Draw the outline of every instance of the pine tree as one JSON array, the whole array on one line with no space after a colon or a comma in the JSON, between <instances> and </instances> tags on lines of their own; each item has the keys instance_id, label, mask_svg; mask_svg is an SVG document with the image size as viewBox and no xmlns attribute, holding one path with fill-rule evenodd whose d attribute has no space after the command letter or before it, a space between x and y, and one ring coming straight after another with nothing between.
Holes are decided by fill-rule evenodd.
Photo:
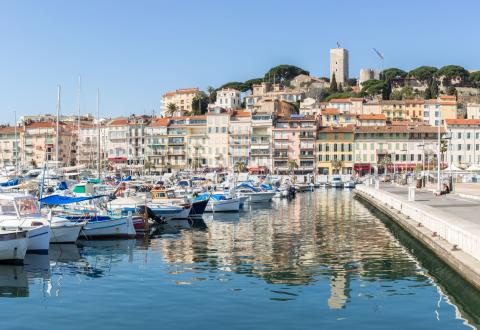
<instances>
[{"instance_id":1,"label":"pine tree","mask_svg":"<svg viewBox=\"0 0 480 330\"><path fill-rule=\"evenodd\" d=\"M330 92L334 93L338 92L337 82L336 81L335 72L334 74L333 72L332 77L330 84Z\"/></svg>"},{"instance_id":2,"label":"pine tree","mask_svg":"<svg viewBox=\"0 0 480 330\"><path fill-rule=\"evenodd\" d=\"M438 85L436 79L432 79L431 83L429 87L431 96L432 99L436 99L438 96Z\"/></svg>"},{"instance_id":3,"label":"pine tree","mask_svg":"<svg viewBox=\"0 0 480 330\"><path fill-rule=\"evenodd\" d=\"M431 80L430 80L427 86L427 87L424 92L424 99L432 99L431 86Z\"/></svg>"},{"instance_id":4,"label":"pine tree","mask_svg":"<svg viewBox=\"0 0 480 330\"><path fill-rule=\"evenodd\" d=\"M342 83L339 83L338 86L338 92L343 92L343 88Z\"/></svg>"}]
</instances>

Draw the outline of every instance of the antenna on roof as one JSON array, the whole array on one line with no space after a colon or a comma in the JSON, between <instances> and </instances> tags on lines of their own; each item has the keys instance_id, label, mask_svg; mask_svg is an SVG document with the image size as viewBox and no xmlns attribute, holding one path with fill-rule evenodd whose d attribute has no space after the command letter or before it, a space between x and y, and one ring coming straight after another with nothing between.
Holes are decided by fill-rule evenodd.
<instances>
[{"instance_id":1,"label":"antenna on roof","mask_svg":"<svg viewBox=\"0 0 480 330\"><path fill-rule=\"evenodd\" d=\"M336 45L337 43L337 48L341 48L341 46L339 42L337 40Z\"/></svg>"}]
</instances>

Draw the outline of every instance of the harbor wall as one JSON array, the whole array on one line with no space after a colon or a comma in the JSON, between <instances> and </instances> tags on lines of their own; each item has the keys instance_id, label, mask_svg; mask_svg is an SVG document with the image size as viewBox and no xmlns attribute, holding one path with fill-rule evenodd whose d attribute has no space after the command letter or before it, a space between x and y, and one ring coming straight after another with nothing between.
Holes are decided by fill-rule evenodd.
<instances>
[{"instance_id":1,"label":"harbor wall","mask_svg":"<svg viewBox=\"0 0 480 330\"><path fill-rule=\"evenodd\" d=\"M415 202L407 202L398 198L387 192L367 186L359 185L355 190L356 197L367 202L386 215L399 225L407 232L430 250L467 281L480 290L480 237L476 233L468 232L465 226L469 226L465 222L451 217L443 218L432 208L427 206L417 206L411 205Z\"/></svg>"}]
</instances>

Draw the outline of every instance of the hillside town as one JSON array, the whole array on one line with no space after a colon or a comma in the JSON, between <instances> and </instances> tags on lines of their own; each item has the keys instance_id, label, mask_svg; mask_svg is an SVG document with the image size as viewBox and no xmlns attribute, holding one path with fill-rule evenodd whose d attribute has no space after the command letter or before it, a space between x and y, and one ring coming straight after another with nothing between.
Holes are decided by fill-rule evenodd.
<instances>
[{"instance_id":1,"label":"hillside town","mask_svg":"<svg viewBox=\"0 0 480 330\"><path fill-rule=\"evenodd\" d=\"M439 77L431 67L422 67L409 74L399 69L376 70L361 69L358 81L349 77L348 50L341 48L330 50L330 78L317 78L298 68L284 65L270 70L269 79L257 79L244 83L229 83L214 91L203 92L198 88L183 88L163 94L160 113L156 116L134 115L119 118L99 119L89 115L42 115L22 116L17 123L17 127L5 126L0 128L0 166L42 167L45 162L52 166L82 166L96 168L98 164L105 170L135 173L146 171L159 174L187 169L210 171L239 167L255 174L360 174L378 173L391 168L400 171L412 171L434 165L440 148L442 168L480 169L480 104L478 88L464 86L465 74L455 67L441 68L437 72L449 72ZM381 89L374 92L364 86L380 85L391 90L389 99L385 99ZM301 73L293 77L291 72Z\"/></svg>"}]
</instances>

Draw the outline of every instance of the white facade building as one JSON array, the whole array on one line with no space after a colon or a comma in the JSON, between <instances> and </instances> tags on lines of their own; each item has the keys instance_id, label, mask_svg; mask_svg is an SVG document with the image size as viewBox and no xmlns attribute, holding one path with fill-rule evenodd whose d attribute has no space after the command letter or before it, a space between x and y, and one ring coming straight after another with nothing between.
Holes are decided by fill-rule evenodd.
<instances>
[{"instance_id":1,"label":"white facade building","mask_svg":"<svg viewBox=\"0 0 480 330\"><path fill-rule=\"evenodd\" d=\"M448 134L451 138L447 150L449 163L462 168L467 168L471 165L480 165L480 119L447 119L446 122Z\"/></svg>"},{"instance_id":2,"label":"white facade building","mask_svg":"<svg viewBox=\"0 0 480 330\"><path fill-rule=\"evenodd\" d=\"M228 88L226 89L222 89L218 91L217 90L215 106L218 107L228 110L240 109L241 105L241 92L235 89Z\"/></svg>"}]
</instances>

